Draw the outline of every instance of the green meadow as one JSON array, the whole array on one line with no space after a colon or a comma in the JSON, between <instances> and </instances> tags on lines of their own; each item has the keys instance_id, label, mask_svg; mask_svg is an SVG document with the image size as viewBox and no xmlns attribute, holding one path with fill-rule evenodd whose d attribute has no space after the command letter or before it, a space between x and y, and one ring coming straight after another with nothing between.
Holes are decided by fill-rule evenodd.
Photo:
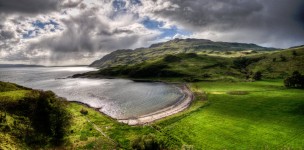
<instances>
[{"instance_id":1,"label":"green meadow","mask_svg":"<svg viewBox=\"0 0 304 150\"><path fill-rule=\"evenodd\" d=\"M271 81L247 82L232 83L222 82L202 82L191 84L194 91L207 92L208 98L208 105L183 117L173 122L167 121L170 123L162 122L158 123L162 130L171 135L183 140L184 143L191 145L196 149L304 149L304 99L303 90L293 89L288 89L284 88L281 80L269 80ZM232 91L247 91L246 95L240 94L232 95L228 93Z\"/></svg>"}]
</instances>

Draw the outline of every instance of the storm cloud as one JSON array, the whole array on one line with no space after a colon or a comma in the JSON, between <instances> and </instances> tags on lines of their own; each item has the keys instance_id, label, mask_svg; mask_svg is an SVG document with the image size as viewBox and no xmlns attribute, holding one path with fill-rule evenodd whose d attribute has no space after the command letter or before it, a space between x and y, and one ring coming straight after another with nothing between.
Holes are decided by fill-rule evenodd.
<instances>
[{"instance_id":1,"label":"storm cloud","mask_svg":"<svg viewBox=\"0 0 304 150\"><path fill-rule=\"evenodd\" d=\"M146 47L155 42L169 40L176 37L183 38L202 38L220 41L254 43L264 46L283 48L304 44L304 0L252 0L248 1L242 0L140 0L26 0L0 0L0 62L13 62L19 60L29 61L34 63L51 64L88 64L101 56L117 49L127 49L141 47Z\"/></svg>"},{"instance_id":2,"label":"storm cloud","mask_svg":"<svg viewBox=\"0 0 304 150\"><path fill-rule=\"evenodd\" d=\"M60 6L60 0L0 0L0 13L25 13L34 14L41 13L45 12L58 10Z\"/></svg>"},{"instance_id":3,"label":"storm cloud","mask_svg":"<svg viewBox=\"0 0 304 150\"><path fill-rule=\"evenodd\" d=\"M249 42L276 47L287 47L303 43L304 39L303 19L304 1L300 0L269 0L265 1L261 0L252 0L248 1L242 0L173 0L158 0L154 1L145 1L147 15L159 20L165 20L170 23L177 24L189 30L193 31L195 36L201 38L208 38L214 40Z\"/></svg>"}]
</instances>

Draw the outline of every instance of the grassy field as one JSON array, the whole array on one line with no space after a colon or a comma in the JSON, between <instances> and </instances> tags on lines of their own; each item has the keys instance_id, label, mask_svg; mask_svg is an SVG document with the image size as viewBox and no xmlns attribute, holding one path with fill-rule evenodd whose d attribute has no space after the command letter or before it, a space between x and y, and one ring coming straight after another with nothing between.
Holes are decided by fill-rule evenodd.
<instances>
[{"instance_id":1,"label":"grassy field","mask_svg":"<svg viewBox=\"0 0 304 150\"><path fill-rule=\"evenodd\" d=\"M71 142L80 149L92 149L103 146L106 150L118 147L125 149L131 149L132 141L141 136L152 133L166 141L168 147L175 149L179 147L191 147L197 149L289 149L304 149L304 99L303 90L293 89L287 89L283 87L282 80L269 80L267 81L231 83L233 82L201 82L191 84L192 90L196 93L197 97L189 109L183 112L161 120L149 126L145 126L133 127L118 123L114 120L103 115L93 109L86 108L81 105L73 103L69 105L69 109L75 115L72 129L74 133L68 136ZM89 111L87 116L82 115L78 112L84 108ZM94 128L94 123L106 136L103 135ZM206 94L199 94L205 92Z\"/></svg>"},{"instance_id":2,"label":"grassy field","mask_svg":"<svg viewBox=\"0 0 304 150\"><path fill-rule=\"evenodd\" d=\"M191 145L196 149L304 149L304 99L303 90L291 89L285 89L282 85L282 81L278 80L267 81L231 83L223 82L199 82L192 85L194 91L204 91L208 93L208 105L174 121L167 120L157 123L163 131L182 140L186 145ZM227 94L232 91L239 91L231 93L242 93L238 95ZM244 91L247 91L244 96Z\"/></svg>"},{"instance_id":3,"label":"grassy field","mask_svg":"<svg viewBox=\"0 0 304 150\"><path fill-rule=\"evenodd\" d=\"M286 89L283 85L282 80L265 80L254 82L199 82L190 84L192 91L195 92L196 99L188 109L182 112L158 121L153 124L145 126L130 126L119 123L95 110L80 104L70 102L67 106L68 111L72 113L72 124L70 131L66 137L67 141L62 147L73 149L132 149L132 144L134 140L144 135L153 134L160 140L170 149L190 148L199 149L304 149L304 99L303 90L293 89ZM27 146L16 138L14 134L6 134L1 132L0 149L30 149ZM19 97L27 90L21 89L16 89L13 91L0 92L0 97L12 96L15 101ZM8 114L7 117L9 124L13 129L13 121L19 119L15 116ZM83 109L87 110L88 114L84 115L79 112Z\"/></svg>"}]
</instances>

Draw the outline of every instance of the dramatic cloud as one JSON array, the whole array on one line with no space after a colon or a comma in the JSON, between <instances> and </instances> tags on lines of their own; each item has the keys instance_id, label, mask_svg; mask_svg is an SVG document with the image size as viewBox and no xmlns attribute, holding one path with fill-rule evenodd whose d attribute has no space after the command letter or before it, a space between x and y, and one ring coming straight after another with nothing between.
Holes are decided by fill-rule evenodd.
<instances>
[{"instance_id":1,"label":"dramatic cloud","mask_svg":"<svg viewBox=\"0 0 304 150\"><path fill-rule=\"evenodd\" d=\"M33 14L46 12L51 11L58 10L60 6L60 0L0 0L0 13L26 13Z\"/></svg>"},{"instance_id":2,"label":"dramatic cloud","mask_svg":"<svg viewBox=\"0 0 304 150\"><path fill-rule=\"evenodd\" d=\"M260 0L252 0L248 1L240 0L171 0L157 0L155 1L143 1L145 8L142 9L142 13L158 20L165 20L170 24L178 24L194 33L192 37L203 38L207 38L215 40L247 42L251 42L268 46L281 47L286 47L303 43L304 36L303 21L303 17L304 1L300 0L278 0L270 0L266 1Z\"/></svg>"},{"instance_id":3,"label":"dramatic cloud","mask_svg":"<svg viewBox=\"0 0 304 150\"><path fill-rule=\"evenodd\" d=\"M125 49L141 47L146 47L155 42L164 41L176 38L203 38L218 41L225 41L254 43L266 46L284 48L297 45L304 44L304 0L252 0L248 1L242 0L42 0L0 0L0 63L14 63L18 61L28 63L36 63L50 65L88 64L105 54L118 49Z\"/></svg>"}]
</instances>

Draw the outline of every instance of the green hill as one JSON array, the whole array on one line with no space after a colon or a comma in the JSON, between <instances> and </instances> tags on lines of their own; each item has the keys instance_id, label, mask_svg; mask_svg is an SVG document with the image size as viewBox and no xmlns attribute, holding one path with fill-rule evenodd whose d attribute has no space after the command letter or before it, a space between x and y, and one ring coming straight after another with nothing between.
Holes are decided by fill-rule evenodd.
<instances>
[{"instance_id":1,"label":"green hill","mask_svg":"<svg viewBox=\"0 0 304 150\"><path fill-rule=\"evenodd\" d=\"M155 44L152 45L148 48L140 48L133 50L118 50L113 52L94 62L89 66L93 67L104 68L112 67L120 65L135 64L141 63L147 60L155 59L162 56L170 54L175 55L181 53L190 53L207 54L212 56L222 54L226 54L230 56L237 56L264 51L272 51L277 49L263 47L253 44L236 43L220 42L214 42L209 40L199 39L176 39L167 42Z\"/></svg>"},{"instance_id":2,"label":"green hill","mask_svg":"<svg viewBox=\"0 0 304 150\"><path fill-rule=\"evenodd\" d=\"M61 146L65 141L64 137L69 127L70 114L68 112L65 107L66 106L65 101L55 96L55 94L49 91L46 92L34 90L10 83L0 82L0 145L0 149L31 149L53 147Z\"/></svg>"},{"instance_id":3,"label":"green hill","mask_svg":"<svg viewBox=\"0 0 304 150\"><path fill-rule=\"evenodd\" d=\"M184 52L167 54L165 51L163 54L159 52L157 57L153 57L141 62L131 62L124 64L123 62L130 60L124 58L128 57L133 58L134 52L129 50L128 52L120 51L114 52L104 57L105 58L112 56L116 58L120 57L120 60L115 62L106 61L104 64L112 63L107 67L103 67L97 72L86 73L84 76L96 77L100 76L115 77L142 78L173 80L195 81L202 80L214 80L247 81L252 79L257 72L261 72L263 78L267 79L274 78L284 79L294 71L298 71L304 74L304 47L297 47L284 50L270 51L261 51L252 53L244 53L244 51L237 52L233 51L217 52L217 54L211 54L201 53L201 51ZM148 49L146 50L142 50L143 52L152 51L152 49ZM142 55L142 57L146 57L146 55ZM112 55L117 53L117 55Z\"/></svg>"}]
</instances>

